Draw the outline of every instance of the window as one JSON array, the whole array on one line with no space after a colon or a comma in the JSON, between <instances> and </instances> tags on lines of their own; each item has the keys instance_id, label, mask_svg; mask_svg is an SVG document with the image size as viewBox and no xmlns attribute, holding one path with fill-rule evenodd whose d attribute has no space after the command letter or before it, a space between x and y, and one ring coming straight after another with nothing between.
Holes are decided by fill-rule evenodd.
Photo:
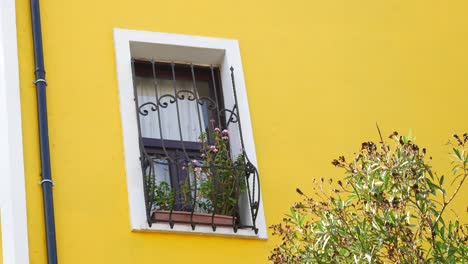
<instances>
[{"instance_id":1,"label":"window","mask_svg":"<svg viewBox=\"0 0 468 264\"><path fill-rule=\"evenodd\" d=\"M240 56L237 41L231 40L161 33L115 29L114 33L127 182L129 198L131 227L136 231L154 230L205 233L266 238L266 230L256 164L256 159ZM223 181L222 175L235 181ZM228 191L221 186L231 186ZM231 203L221 203L230 199Z\"/></svg>"},{"instance_id":2,"label":"window","mask_svg":"<svg viewBox=\"0 0 468 264\"><path fill-rule=\"evenodd\" d=\"M243 154L238 154L236 158L232 157L229 129L239 122L235 106L231 109L224 109L222 94L219 82L219 68L212 66L207 67L190 64L182 64L133 60L134 86L136 94L136 110L139 116L140 140L143 161L142 170L145 177L145 190L148 216L150 225L154 222L167 222L173 227L176 223L191 224L193 229L200 224L211 225L214 231L218 225L231 226L236 230L240 227L247 228L241 219L239 199L247 194L250 201L252 224L255 221L259 198L255 197L253 192L246 193L250 187L246 177L254 177L252 184L258 182L256 170L253 166L248 166ZM251 225L252 230L257 231L255 225Z\"/></svg>"}]
</instances>

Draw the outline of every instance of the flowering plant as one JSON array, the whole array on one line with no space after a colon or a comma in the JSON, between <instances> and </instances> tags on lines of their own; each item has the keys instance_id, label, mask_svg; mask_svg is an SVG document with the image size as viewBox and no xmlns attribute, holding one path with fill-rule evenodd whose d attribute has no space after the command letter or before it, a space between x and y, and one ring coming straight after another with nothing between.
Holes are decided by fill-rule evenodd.
<instances>
[{"instance_id":1,"label":"flowering plant","mask_svg":"<svg viewBox=\"0 0 468 264\"><path fill-rule=\"evenodd\" d=\"M202 133L199 138L202 144L200 160L193 160L188 167L190 172L195 178L190 184L192 192L196 188L195 196L197 209L201 211L223 215L234 215L240 195L245 191L245 163L244 154L239 154L234 160L231 156L229 146L229 131L225 129L214 128L211 134L211 141L206 132Z\"/></svg>"},{"instance_id":2,"label":"flowering plant","mask_svg":"<svg viewBox=\"0 0 468 264\"><path fill-rule=\"evenodd\" d=\"M233 158L230 152L229 143L229 131L225 129L214 128L209 131L201 133L199 137L201 145L200 153L200 158L188 161L180 168L187 172L187 176L179 184L179 191L171 190L169 184L165 182L161 182L154 187L154 196L153 201L158 210L174 210L176 206L178 210L211 213L222 215L236 216L237 208L239 197L246 189L246 166L244 154L242 153Z\"/></svg>"},{"instance_id":3,"label":"flowering plant","mask_svg":"<svg viewBox=\"0 0 468 264\"><path fill-rule=\"evenodd\" d=\"M312 193L308 195L297 189L303 200L294 204L281 223L272 226L273 234L281 238L281 242L273 250L269 258L273 263L420 263L468 263L468 225L460 222L456 216L446 217L447 209L460 190L468 176L468 133L462 136L454 135L452 154L453 177L446 179L456 184L450 193L443 182L446 177L437 175L429 164L425 148L421 148L414 143L411 137L400 136L395 131L390 137L394 143L390 144L385 143L382 137L380 143L364 142L361 149L355 157L347 162L343 156L332 161L333 165L344 170L346 175L334 184L332 178L325 182L323 178L314 181ZM324 188L327 181L331 188Z\"/></svg>"}]
</instances>

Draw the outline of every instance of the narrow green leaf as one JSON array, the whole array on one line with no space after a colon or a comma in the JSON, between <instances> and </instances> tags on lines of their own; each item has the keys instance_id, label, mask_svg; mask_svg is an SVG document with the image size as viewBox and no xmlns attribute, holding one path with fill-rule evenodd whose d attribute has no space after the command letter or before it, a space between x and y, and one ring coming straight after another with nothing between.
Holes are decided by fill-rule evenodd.
<instances>
[{"instance_id":1,"label":"narrow green leaf","mask_svg":"<svg viewBox=\"0 0 468 264\"><path fill-rule=\"evenodd\" d=\"M401 136L401 141L405 144L409 143L408 142L407 138L405 136Z\"/></svg>"},{"instance_id":2,"label":"narrow green leaf","mask_svg":"<svg viewBox=\"0 0 468 264\"><path fill-rule=\"evenodd\" d=\"M388 183L390 178L390 174L391 173L387 172L384 177L384 187L385 189L388 185Z\"/></svg>"},{"instance_id":3,"label":"narrow green leaf","mask_svg":"<svg viewBox=\"0 0 468 264\"><path fill-rule=\"evenodd\" d=\"M456 157L460 160L462 160L459 150L455 148L453 148L453 150L455 154Z\"/></svg>"}]
</instances>

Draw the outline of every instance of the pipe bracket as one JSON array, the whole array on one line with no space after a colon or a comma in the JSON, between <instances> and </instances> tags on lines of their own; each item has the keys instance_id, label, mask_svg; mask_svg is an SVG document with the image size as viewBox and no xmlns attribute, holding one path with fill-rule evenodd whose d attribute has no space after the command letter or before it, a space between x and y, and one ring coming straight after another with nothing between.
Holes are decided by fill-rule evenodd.
<instances>
[{"instance_id":1,"label":"pipe bracket","mask_svg":"<svg viewBox=\"0 0 468 264\"><path fill-rule=\"evenodd\" d=\"M42 182L41 180L39 184L41 185L46 182L48 182L52 184L53 187L55 185L53 181L49 179L43 179Z\"/></svg>"},{"instance_id":2,"label":"pipe bracket","mask_svg":"<svg viewBox=\"0 0 468 264\"><path fill-rule=\"evenodd\" d=\"M38 79L34 81L33 80L33 84L38 84L36 83L43 82L47 87L48 84L46 80L44 79Z\"/></svg>"}]
</instances>

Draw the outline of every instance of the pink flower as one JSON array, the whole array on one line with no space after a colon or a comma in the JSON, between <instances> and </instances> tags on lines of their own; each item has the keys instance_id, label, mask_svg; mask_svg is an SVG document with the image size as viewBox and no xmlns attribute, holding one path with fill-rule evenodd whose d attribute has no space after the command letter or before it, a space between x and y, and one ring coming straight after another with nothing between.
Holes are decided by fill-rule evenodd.
<instances>
[{"instance_id":1,"label":"pink flower","mask_svg":"<svg viewBox=\"0 0 468 264\"><path fill-rule=\"evenodd\" d=\"M222 138L223 140L227 140L230 139L226 136L223 136Z\"/></svg>"},{"instance_id":2,"label":"pink flower","mask_svg":"<svg viewBox=\"0 0 468 264\"><path fill-rule=\"evenodd\" d=\"M197 167L193 170L196 172L200 172L201 170L201 168L199 167Z\"/></svg>"},{"instance_id":3,"label":"pink flower","mask_svg":"<svg viewBox=\"0 0 468 264\"><path fill-rule=\"evenodd\" d=\"M214 131L219 132L221 130L219 128L215 128Z\"/></svg>"},{"instance_id":4,"label":"pink flower","mask_svg":"<svg viewBox=\"0 0 468 264\"><path fill-rule=\"evenodd\" d=\"M182 166L182 170L186 170L186 167L184 166Z\"/></svg>"},{"instance_id":5,"label":"pink flower","mask_svg":"<svg viewBox=\"0 0 468 264\"><path fill-rule=\"evenodd\" d=\"M206 156L204 153L202 154L201 155L202 158Z\"/></svg>"},{"instance_id":6,"label":"pink flower","mask_svg":"<svg viewBox=\"0 0 468 264\"><path fill-rule=\"evenodd\" d=\"M198 162L198 161L194 159L193 161L192 159L192 163L195 164Z\"/></svg>"},{"instance_id":7,"label":"pink flower","mask_svg":"<svg viewBox=\"0 0 468 264\"><path fill-rule=\"evenodd\" d=\"M214 147L213 152L217 153L219 151L217 150L219 149L215 148Z\"/></svg>"},{"instance_id":8,"label":"pink flower","mask_svg":"<svg viewBox=\"0 0 468 264\"><path fill-rule=\"evenodd\" d=\"M212 150L216 149L216 146L212 145L210 147L211 151Z\"/></svg>"},{"instance_id":9,"label":"pink flower","mask_svg":"<svg viewBox=\"0 0 468 264\"><path fill-rule=\"evenodd\" d=\"M230 132L226 129L225 129L221 132L224 134L228 134Z\"/></svg>"}]
</instances>

